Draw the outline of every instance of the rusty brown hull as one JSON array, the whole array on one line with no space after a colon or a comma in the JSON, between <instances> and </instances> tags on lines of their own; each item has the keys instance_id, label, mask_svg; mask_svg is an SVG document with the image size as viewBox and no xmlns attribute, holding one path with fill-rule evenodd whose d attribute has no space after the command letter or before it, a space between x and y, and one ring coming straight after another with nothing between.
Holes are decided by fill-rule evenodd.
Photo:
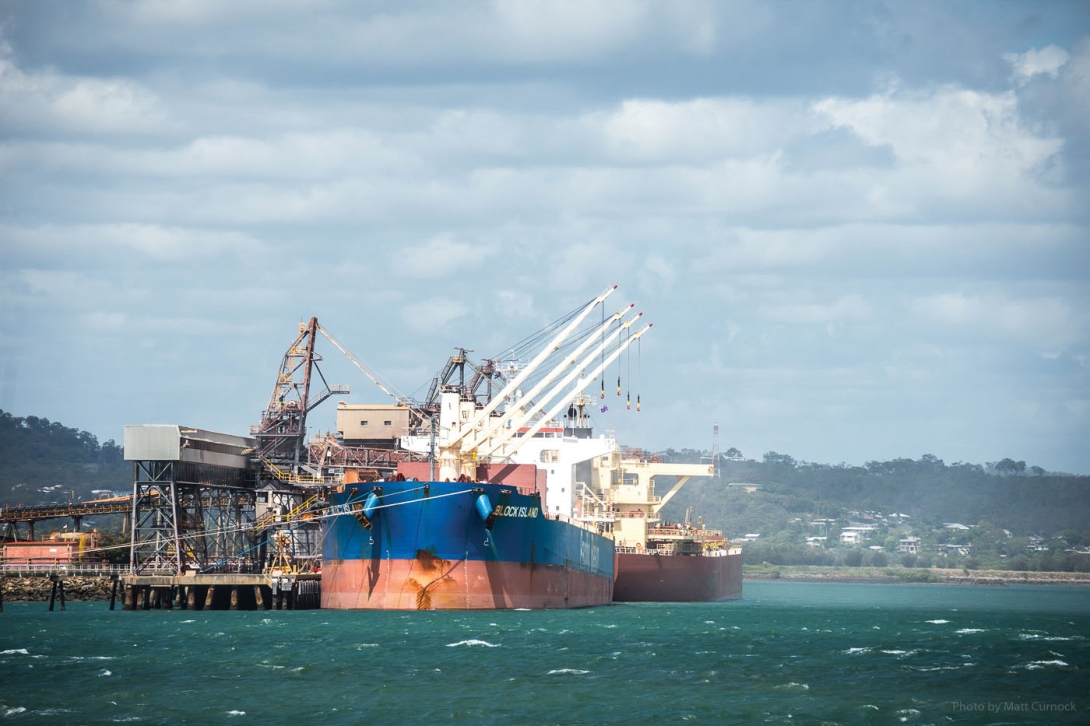
<instances>
[{"instance_id":1,"label":"rusty brown hull","mask_svg":"<svg viewBox=\"0 0 1090 726\"><path fill-rule=\"evenodd\" d=\"M321 607L335 609L429 610L434 609L553 609L586 607L609 604L612 600L613 583L610 578L566 566L473 560L451 561L438 559L418 558L370 561L344 560L323 563Z\"/></svg>"},{"instance_id":2,"label":"rusty brown hull","mask_svg":"<svg viewBox=\"0 0 1090 726\"><path fill-rule=\"evenodd\" d=\"M614 602L701 602L736 599L742 598L742 554L734 554L716 557L704 556L663 556L617 552L615 565Z\"/></svg>"}]
</instances>

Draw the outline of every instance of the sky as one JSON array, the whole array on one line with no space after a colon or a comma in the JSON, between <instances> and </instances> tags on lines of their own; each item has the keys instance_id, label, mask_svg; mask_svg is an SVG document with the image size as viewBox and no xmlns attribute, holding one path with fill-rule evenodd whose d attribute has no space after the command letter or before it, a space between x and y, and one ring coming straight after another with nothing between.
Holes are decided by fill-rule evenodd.
<instances>
[{"instance_id":1,"label":"sky","mask_svg":"<svg viewBox=\"0 0 1090 726\"><path fill-rule=\"evenodd\" d=\"M624 389L641 398L641 411L626 410L608 373L609 410L594 421L631 447L711 450L717 422L720 446L757 459L770 450L810 462L851 465L930 453L948 462L987 463L1008 457L1053 471L1090 473L1090 6L1080 2L734 2L609 0L430 3L177 0L74 2L0 0L0 408L17 416L36 415L121 442L125 424L170 423L243 434L260 419L299 324L312 316L405 396L421 397L456 345L493 356L616 284L611 310L633 302L654 325L622 367ZM327 379L352 386L349 402L390 402L333 348L318 343ZM335 398L311 413L314 429L335 429Z\"/></svg>"}]
</instances>

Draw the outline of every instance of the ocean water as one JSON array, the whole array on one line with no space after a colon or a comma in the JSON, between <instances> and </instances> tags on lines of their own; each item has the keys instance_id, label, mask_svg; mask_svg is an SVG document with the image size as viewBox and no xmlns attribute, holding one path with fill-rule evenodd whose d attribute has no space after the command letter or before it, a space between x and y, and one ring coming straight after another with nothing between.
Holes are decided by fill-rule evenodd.
<instances>
[{"instance_id":1,"label":"ocean water","mask_svg":"<svg viewBox=\"0 0 1090 726\"><path fill-rule=\"evenodd\" d=\"M67 612L49 612L45 603L5 603L0 618L0 721L16 724L151 723L477 724L854 723L1090 723L1090 587L1017 587L1004 588L757 582L745 585L745 600L710 604L630 604L571 611L414 612L315 611L273 612L109 611L105 603L69 603Z\"/></svg>"}]
</instances>

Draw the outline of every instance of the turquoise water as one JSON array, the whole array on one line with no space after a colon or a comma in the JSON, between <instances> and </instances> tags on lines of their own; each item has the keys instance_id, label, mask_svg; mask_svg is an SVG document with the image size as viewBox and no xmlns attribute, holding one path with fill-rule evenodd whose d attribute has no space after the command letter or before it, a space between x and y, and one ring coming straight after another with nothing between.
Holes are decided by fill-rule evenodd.
<instances>
[{"instance_id":1,"label":"turquoise water","mask_svg":"<svg viewBox=\"0 0 1090 726\"><path fill-rule=\"evenodd\" d=\"M67 612L49 612L45 603L5 603L0 618L0 720L12 723L289 723L310 720L317 724L396 723L538 724L543 723L1090 723L1090 588L1044 587L995 588L747 582L743 601L708 604L629 604L574 611L402 612L316 611L274 612L108 611L106 603L69 603Z\"/></svg>"}]
</instances>

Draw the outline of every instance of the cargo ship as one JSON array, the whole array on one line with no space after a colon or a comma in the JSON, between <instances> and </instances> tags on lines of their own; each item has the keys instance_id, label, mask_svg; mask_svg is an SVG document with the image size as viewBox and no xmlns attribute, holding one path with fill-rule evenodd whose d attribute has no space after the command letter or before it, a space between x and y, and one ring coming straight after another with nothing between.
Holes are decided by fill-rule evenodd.
<instances>
[{"instance_id":1,"label":"cargo ship","mask_svg":"<svg viewBox=\"0 0 1090 726\"><path fill-rule=\"evenodd\" d=\"M580 394L572 402L564 418L534 433L511 459L520 462L550 462L546 471L547 503L553 514L598 527L614 536L616 552L614 602L672 602L729 600L742 597L742 550L731 546L720 531L707 528L701 522L691 523L691 510L683 523L664 522L659 511L693 477L714 476L712 465L670 463L636 449L623 449L612 435L593 436L590 420L594 400ZM674 478L674 484L665 496L656 496L654 479L661 476Z\"/></svg>"},{"instance_id":2,"label":"cargo ship","mask_svg":"<svg viewBox=\"0 0 1090 726\"><path fill-rule=\"evenodd\" d=\"M509 485L479 482L417 481L400 475L397 480L347 486L333 496L325 539L322 578L322 607L337 609L536 609L573 608L609 604L612 598L615 558L614 541L593 529L546 516L538 493Z\"/></svg>"},{"instance_id":3,"label":"cargo ship","mask_svg":"<svg viewBox=\"0 0 1090 726\"><path fill-rule=\"evenodd\" d=\"M692 477L709 477L714 475L713 465L673 463L635 449L615 449L595 461L588 494L581 503L581 519L588 521L611 519L617 554L615 571L614 602L674 602L730 600L742 597L742 550L729 544L721 532L691 521L692 511L688 509L685 522L673 523L663 520L660 511ZM655 488L655 477L673 477L674 484L665 495L657 496Z\"/></svg>"},{"instance_id":4,"label":"cargo ship","mask_svg":"<svg viewBox=\"0 0 1090 726\"><path fill-rule=\"evenodd\" d=\"M338 445L391 446L418 458L398 463L396 473L377 481L360 471L346 471L344 484L331 494L323 520L322 607L336 609L444 609L575 608L609 604L612 600L616 558L612 534L605 525L583 521L548 506L548 459L519 463L513 456L555 419L556 414L649 329L628 330L640 317L629 306L577 332L585 319L614 291L615 285L556 325L564 327L536 351L532 361L502 370L493 360L479 366L469 363L464 348L451 357L423 403L380 406L338 406Z\"/></svg>"}]
</instances>

